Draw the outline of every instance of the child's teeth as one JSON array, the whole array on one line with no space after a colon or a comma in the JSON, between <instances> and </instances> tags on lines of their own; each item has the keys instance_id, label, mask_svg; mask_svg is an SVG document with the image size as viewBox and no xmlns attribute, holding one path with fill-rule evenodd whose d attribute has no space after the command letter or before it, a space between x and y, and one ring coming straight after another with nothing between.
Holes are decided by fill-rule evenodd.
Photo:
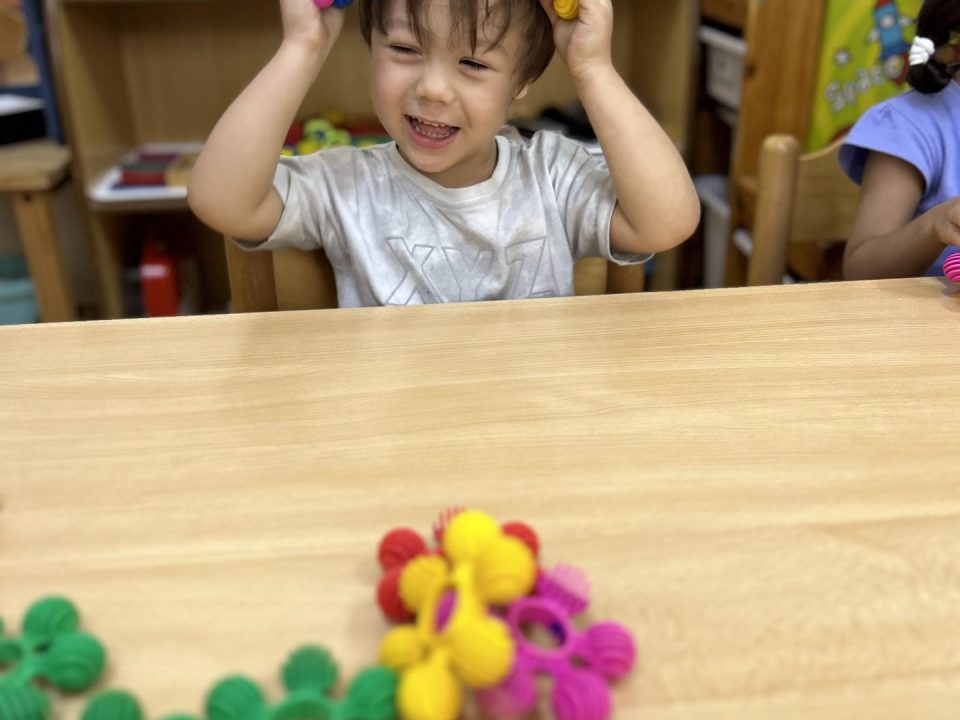
<instances>
[{"instance_id":1,"label":"child's teeth","mask_svg":"<svg viewBox=\"0 0 960 720\"><path fill-rule=\"evenodd\" d=\"M423 135L435 139L442 139L447 137L453 132L454 128L443 124L421 120L418 118L413 118L415 126L418 132Z\"/></svg>"}]
</instances>

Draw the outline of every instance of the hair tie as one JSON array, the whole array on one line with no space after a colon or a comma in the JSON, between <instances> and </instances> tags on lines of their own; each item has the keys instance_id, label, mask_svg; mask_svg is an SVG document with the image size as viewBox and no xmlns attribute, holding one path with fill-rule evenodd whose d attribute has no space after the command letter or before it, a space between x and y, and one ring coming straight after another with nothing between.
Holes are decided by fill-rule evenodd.
<instances>
[{"instance_id":1,"label":"hair tie","mask_svg":"<svg viewBox=\"0 0 960 720\"><path fill-rule=\"evenodd\" d=\"M909 53L909 66L921 66L927 64L936 51L936 47L931 39L916 36L914 40Z\"/></svg>"}]
</instances>

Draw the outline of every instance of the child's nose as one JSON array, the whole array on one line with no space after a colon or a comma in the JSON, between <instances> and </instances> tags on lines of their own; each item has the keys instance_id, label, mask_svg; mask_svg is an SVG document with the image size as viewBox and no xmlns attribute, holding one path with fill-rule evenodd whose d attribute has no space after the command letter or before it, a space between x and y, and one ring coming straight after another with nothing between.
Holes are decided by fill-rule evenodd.
<instances>
[{"instance_id":1,"label":"child's nose","mask_svg":"<svg viewBox=\"0 0 960 720\"><path fill-rule=\"evenodd\" d=\"M449 103L453 97L453 85L448 69L439 63L425 63L418 85L417 91L421 99L432 102L443 103Z\"/></svg>"}]
</instances>

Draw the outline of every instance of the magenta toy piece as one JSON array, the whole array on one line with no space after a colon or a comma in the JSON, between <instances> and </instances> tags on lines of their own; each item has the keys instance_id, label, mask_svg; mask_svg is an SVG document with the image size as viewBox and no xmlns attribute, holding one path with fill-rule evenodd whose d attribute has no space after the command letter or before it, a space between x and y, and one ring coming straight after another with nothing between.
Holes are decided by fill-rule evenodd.
<instances>
[{"instance_id":1,"label":"magenta toy piece","mask_svg":"<svg viewBox=\"0 0 960 720\"><path fill-rule=\"evenodd\" d=\"M553 676L552 706L558 720L607 720L611 711L611 700L608 682L620 678L632 668L636 659L636 650L632 635L618 623L608 622L594 624L584 632L578 631L571 622L571 615L585 608L586 598L578 591L570 592L571 570L566 568L560 583L567 587L568 593L545 593L538 588L542 595L522 598L509 606L506 619L517 645L514 667L509 677L498 686L477 692L477 699L481 707L492 716L508 718L523 716L536 707L536 674L543 673ZM531 623L548 628L558 642L556 648L544 648L535 644L524 635L522 628Z\"/></svg>"},{"instance_id":2,"label":"magenta toy piece","mask_svg":"<svg viewBox=\"0 0 960 720\"><path fill-rule=\"evenodd\" d=\"M323 9L327 8L333 5L333 0L313 0L318 8Z\"/></svg>"},{"instance_id":3,"label":"magenta toy piece","mask_svg":"<svg viewBox=\"0 0 960 720\"><path fill-rule=\"evenodd\" d=\"M443 535L451 520L459 514L465 511L465 508L459 507L452 507L446 509L440 513L432 528L434 540L438 545L442 545Z\"/></svg>"},{"instance_id":4,"label":"magenta toy piece","mask_svg":"<svg viewBox=\"0 0 960 720\"><path fill-rule=\"evenodd\" d=\"M548 572L542 572L537 582L536 592L538 596L552 600L564 609L571 618L584 611L589 604L590 594L590 584L584 573L575 566L562 564L556 566Z\"/></svg>"},{"instance_id":5,"label":"magenta toy piece","mask_svg":"<svg viewBox=\"0 0 960 720\"><path fill-rule=\"evenodd\" d=\"M960 283L960 252L955 252L946 259L943 268L945 277L955 283Z\"/></svg>"}]
</instances>

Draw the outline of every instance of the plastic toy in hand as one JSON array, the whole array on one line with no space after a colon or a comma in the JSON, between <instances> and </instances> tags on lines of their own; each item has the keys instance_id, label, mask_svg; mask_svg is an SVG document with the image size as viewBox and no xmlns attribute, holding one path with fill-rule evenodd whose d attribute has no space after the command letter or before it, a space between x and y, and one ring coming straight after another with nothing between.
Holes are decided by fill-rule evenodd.
<instances>
[{"instance_id":1,"label":"plastic toy in hand","mask_svg":"<svg viewBox=\"0 0 960 720\"><path fill-rule=\"evenodd\" d=\"M408 622L414 619L414 613L404 604L399 592L399 579L408 562L414 558L427 554L442 552L440 547L445 529L452 519L463 512L463 508L451 508L442 512L433 526L433 537L439 547L432 552L426 542L415 530L408 528L397 528L390 531L382 538L378 547L378 560L384 572L377 588L377 601L384 614L390 619L396 622ZM501 528L503 533L521 540L531 551L536 559L539 552L539 541L535 532L523 522L507 522Z\"/></svg>"},{"instance_id":2,"label":"plastic toy in hand","mask_svg":"<svg viewBox=\"0 0 960 720\"><path fill-rule=\"evenodd\" d=\"M36 688L39 681L66 693L80 692L88 688L101 676L105 663L105 651L100 642L91 635L78 631L79 613L71 601L58 597L47 597L36 602L28 610L22 624L22 634L18 637L7 636L0 621L0 719L5 720L42 720L49 715L49 700Z\"/></svg>"},{"instance_id":3,"label":"plastic toy in hand","mask_svg":"<svg viewBox=\"0 0 960 720\"><path fill-rule=\"evenodd\" d=\"M955 283L960 283L960 252L955 252L945 260L943 267L945 277Z\"/></svg>"},{"instance_id":4,"label":"plastic toy in hand","mask_svg":"<svg viewBox=\"0 0 960 720\"><path fill-rule=\"evenodd\" d=\"M314 0L315 4L321 9L332 7L340 9L344 9L351 4L352 0Z\"/></svg>"},{"instance_id":5,"label":"plastic toy in hand","mask_svg":"<svg viewBox=\"0 0 960 720\"><path fill-rule=\"evenodd\" d=\"M408 720L453 720L460 715L463 702L462 683L475 688L491 687L502 681L510 671L514 658L514 645L508 628L502 620L490 614L488 605L506 605L531 591L536 577L536 564L530 548L517 538L505 534L494 519L478 511L465 511L454 516L443 533L442 547L446 559L437 555L420 555L407 562L400 578L400 593L405 604L417 612L417 624L397 627L388 634L381 646L380 662L399 672L398 705L401 715ZM440 605L451 589L455 594L449 619L440 618Z\"/></svg>"},{"instance_id":6,"label":"plastic toy in hand","mask_svg":"<svg viewBox=\"0 0 960 720\"><path fill-rule=\"evenodd\" d=\"M554 8L557 14L561 19L570 20L577 18L579 10L579 4L578 0L554 0Z\"/></svg>"},{"instance_id":7,"label":"plastic toy in hand","mask_svg":"<svg viewBox=\"0 0 960 720\"><path fill-rule=\"evenodd\" d=\"M571 619L585 609L588 603L589 585L581 572L570 566L562 566L548 573L542 574L537 586L537 595L520 599L508 607L507 620L516 644L516 658L511 675L498 686L478 692L477 701L485 711L499 718L518 717L532 711L537 705L536 674L548 674L554 679L551 702L557 720L607 720L611 711L611 698L608 682L624 676L635 663L636 651L632 636L619 624L610 622L596 623L582 633L573 626ZM553 648L542 648L526 637L522 628L531 624L548 628L559 644Z\"/></svg>"}]
</instances>

